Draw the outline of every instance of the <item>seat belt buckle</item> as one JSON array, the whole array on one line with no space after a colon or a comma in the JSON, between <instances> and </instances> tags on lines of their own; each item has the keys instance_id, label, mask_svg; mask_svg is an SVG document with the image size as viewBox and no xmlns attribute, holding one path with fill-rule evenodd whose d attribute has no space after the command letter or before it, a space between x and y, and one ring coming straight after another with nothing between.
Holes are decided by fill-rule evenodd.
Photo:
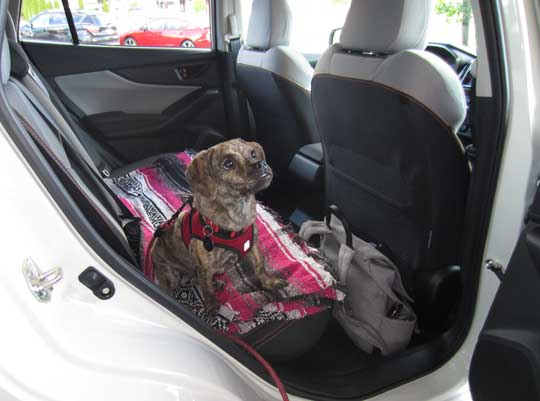
<instances>
[{"instance_id":1,"label":"seat belt buckle","mask_svg":"<svg viewBox=\"0 0 540 401\"><path fill-rule=\"evenodd\" d=\"M101 170L101 173L104 178L110 178L111 174L109 170L106 168L105 168Z\"/></svg>"},{"instance_id":2,"label":"seat belt buckle","mask_svg":"<svg viewBox=\"0 0 540 401\"><path fill-rule=\"evenodd\" d=\"M467 158L470 162L474 162L477 158L478 154L478 150L476 146L474 144L470 144L465 147L465 154Z\"/></svg>"}]
</instances>

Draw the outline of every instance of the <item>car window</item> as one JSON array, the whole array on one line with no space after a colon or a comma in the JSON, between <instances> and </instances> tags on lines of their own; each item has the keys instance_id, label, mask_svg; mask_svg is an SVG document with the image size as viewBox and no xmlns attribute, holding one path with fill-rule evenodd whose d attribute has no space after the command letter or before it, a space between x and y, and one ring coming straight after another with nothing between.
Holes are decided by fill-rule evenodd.
<instances>
[{"instance_id":1,"label":"car window","mask_svg":"<svg viewBox=\"0 0 540 401\"><path fill-rule=\"evenodd\" d=\"M65 13L57 8L59 2L39 2L30 0L22 2L21 11L21 19L19 25L19 38L22 40L28 40L51 41L56 42L61 41L65 42L71 40L68 29L58 29L59 26L66 25Z\"/></svg>"},{"instance_id":2,"label":"car window","mask_svg":"<svg viewBox=\"0 0 540 401\"><path fill-rule=\"evenodd\" d=\"M51 15L47 13L47 14L40 15L36 17L36 18L32 20L32 26L37 28L40 27L44 27L49 25L50 16Z\"/></svg>"},{"instance_id":3,"label":"car window","mask_svg":"<svg viewBox=\"0 0 540 401\"><path fill-rule=\"evenodd\" d=\"M115 25L114 19L113 19L111 15L107 14L97 14L99 15L94 15L93 18L95 24L101 26L111 26Z\"/></svg>"},{"instance_id":4,"label":"car window","mask_svg":"<svg viewBox=\"0 0 540 401\"><path fill-rule=\"evenodd\" d=\"M212 47L210 21L210 0L133 0L127 1L105 0L74 0L70 2L79 40L83 44L126 46L193 48L209 49ZM22 41L33 40L41 40L68 43L72 41L69 29L56 30L47 28L56 25L68 25L60 0L22 0L22 5L19 37ZM176 32L158 33L167 30Z\"/></svg>"},{"instance_id":5,"label":"car window","mask_svg":"<svg viewBox=\"0 0 540 401\"><path fill-rule=\"evenodd\" d=\"M79 23L83 22L85 20L86 16L82 14L74 14L73 17L74 23L78 24Z\"/></svg>"},{"instance_id":6,"label":"car window","mask_svg":"<svg viewBox=\"0 0 540 401\"><path fill-rule=\"evenodd\" d=\"M63 25L67 24L67 20L65 16L66 15L58 14L51 14L49 22L50 25Z\"/></svg>"},{"instance_id":7,"label":"car window","mask_svg":"<svg viewBox=\"0 0 540 401\"><path fill-rule=\"evenodd\" d=\"M160 20L156 20L151 22L146 25L146 29L150 31L156 31L163 30L165 26L165 25L164 21Z\"/></svg>"},{"instance_id":8,"label":"car window","mask_svg":"<svg viewBox=\"0 0 540 401\"><path fill-rule=\"evenodd\" d=\"M351 0L288 0L293 19L290 40L290 46L303 53L321 54L329 45L329 40L332 30L343 27ZM473 22L470 0L436 0L435 8L428 35L429 42L435 42L448 43L465 49L475 54L476 50L474 20ZM252 0L241 0L242 12L242 25L244 38L246 36L251 10ZM339 29L334 35L334 44L339 40Z\"/></svg>"},{"instance_id":9,"label":"car window","mask_svg":"<svg viewBox=\"0 0 540 401\"><path fill-rule=\"evenodd\" d=\"M74 22L76 23L80 22L86 24L95 24L94 17L92 16L85 16L84 18L80 19L79 20L81 21L77 21L74 17Z\"/></svg>"},{"instance_id":10,"label":"car window","mask_svg":"<svg viewBox=\"0 0 540 401\"><path fill-rule=\"evenodd\" d=\"M168 20L166 26L167 24L167 29L173 30L177 30L186 29L189 25L189 23L187 21L179 19L175 20Z\"/></svg>"}]
</instances>

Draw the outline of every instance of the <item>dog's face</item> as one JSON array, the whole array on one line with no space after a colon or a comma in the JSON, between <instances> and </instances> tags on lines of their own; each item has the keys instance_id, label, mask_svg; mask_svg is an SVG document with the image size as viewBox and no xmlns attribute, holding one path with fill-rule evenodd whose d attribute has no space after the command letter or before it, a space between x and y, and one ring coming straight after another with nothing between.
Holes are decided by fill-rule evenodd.
<instances>
[{"instance_id":1,"label":"dog's face","mask_svg":"<svg viewBox=\"0 0 540 401\"><path fill-rule=\"evenodd\" d=\"M273 179L273 172L266 162L264 152L261 146L255 142L247 142L240 139L235 139L214 146L205 151L199 153L193 160L186 172L189 181L194 191L204 197L212 199L216 197L218 192L222 194L228 194L232 196L244 196L256 193L268 187Z\"/></svg>"}]
</instances>

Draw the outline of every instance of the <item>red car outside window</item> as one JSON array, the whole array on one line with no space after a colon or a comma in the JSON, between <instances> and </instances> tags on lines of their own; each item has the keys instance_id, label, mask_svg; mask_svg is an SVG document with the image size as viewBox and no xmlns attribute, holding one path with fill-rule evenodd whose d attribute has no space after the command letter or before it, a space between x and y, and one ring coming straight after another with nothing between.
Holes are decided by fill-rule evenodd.
<instances>
[{"instance_id":1,"label":"red car outside window","mask_svg":"<svg viewBox=\"0 0 540 401\"><path fill-rule=\"evenodd\" d=\"M210 28L190 27L188 22L181 19L159 19L148 22L139 29L129 31L120 36L120 44L127 46L170 47L199 48L211 48L210 32Z\"/></svg>"}]
</instances>

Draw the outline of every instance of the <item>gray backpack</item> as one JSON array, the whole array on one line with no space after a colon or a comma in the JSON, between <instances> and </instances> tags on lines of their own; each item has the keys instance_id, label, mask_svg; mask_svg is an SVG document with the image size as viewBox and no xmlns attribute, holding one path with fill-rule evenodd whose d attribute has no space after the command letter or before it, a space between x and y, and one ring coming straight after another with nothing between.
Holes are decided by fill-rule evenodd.
<instances>
[{"instance_id":1,"label":"gray backpack","mask_svg":"<svg viewBox=\"0 0 540 401\"><path fill-rule=\"evenodd\" d=\"M335 270L334 272L346 295L344 301L335 304L333 314L355 344L364 351L370 353L377 347L384 356L403 349L409 344L416 325L416 316L411 306L412 300L405 291L400 275L395 265L372 244L364 241L351 234L347 224L336 207L331 207L325 221L306 221L300 229L300 236L307 241L316 234L321 237L321 251Z\"/></svg>"}]
</instances>

